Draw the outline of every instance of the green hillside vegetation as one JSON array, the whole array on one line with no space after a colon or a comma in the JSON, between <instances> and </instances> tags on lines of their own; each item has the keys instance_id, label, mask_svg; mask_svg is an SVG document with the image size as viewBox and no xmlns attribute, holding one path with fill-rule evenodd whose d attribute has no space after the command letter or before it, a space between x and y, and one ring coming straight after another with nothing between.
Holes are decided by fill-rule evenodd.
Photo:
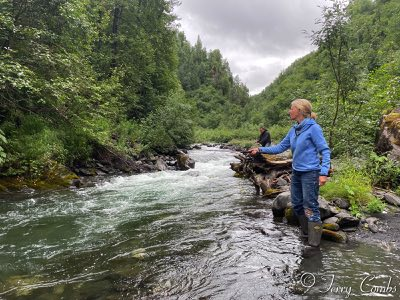
<instances>
[{"instance_id":1,"label":"green hillside vegetation","mask_svg":"<svg viewBox=\"0 0 400 300\"><path fill-rule=\"evenodd\" d=\"M163 0L142 1L138 0L61 0L55 1L33 0L0 0L0 175L37 177L48 170L49 166L62 165L69 167L92 159L94 149L100 146L109 148L115 153L137 157L154 152L167 153L195 142L228 142L249 146L254 145L260 123L266 124L271 132L273 142L278 143L291 126L287 113L291 101L297 98L306 98L312 101L335 157L368 157L372 151L379 118L387 110L400 105L400 2L395 0L353 0L347 8L338 0L322 12L319 31L309 33L310 42L317 46L317 50L296 61L259 94L250 97L247 87L231 71L228 63L219 50L206 50L199 38L193 46L177 28L172 10L177 1ZM379 158L371 162L384 164L385 160ZM397 188L399 181L390 183L390 188ZM393 165L388 174L397 174Z\"/></svg>"},{"instance_id":2,"label":"green hillside vegetation","mask_svg":"<svg viewBox=\"0 0 400 300\"><path fill-rule=\"evenodd\" d=\"M322 29L317 32L310 33L310 41L318 46L318 50L298 60L280 74L278 78L258 95L251 97L250 103L246 107L246 113L252 123L266 122L270 125L277 124L287 124L287 110L292 100L298 98L311 99L318 116L318 121L324 128L334 155L361 155L372 150L377 126L382 113L399 105L400 97L400 1L384 1L354 0L346 9L336 0L333 7L325 10L321 23Z\"/></svg>"}]
</instances>

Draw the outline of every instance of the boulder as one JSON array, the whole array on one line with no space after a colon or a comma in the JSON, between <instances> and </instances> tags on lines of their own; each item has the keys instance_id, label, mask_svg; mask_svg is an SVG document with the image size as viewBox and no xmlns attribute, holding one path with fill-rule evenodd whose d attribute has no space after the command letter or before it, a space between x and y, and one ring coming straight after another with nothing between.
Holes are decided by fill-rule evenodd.
<instances>
[{"instance_id":1,"label":"boulder","mask_svg":"<svg viewBox=\"0 0 400 300\"><path fill-rule=\"evenodd\" d=\"M289 203L291 203L291 199L290 192L282 192L284 193L280 193L273 201L272 206L272 210L274 217L283 217L285 209L287 208Z\"/></svg>"},{"instance_id":2,"label":"boulder","mask_svg":"<svg viewBox=\"0 0 400 300\"><path fill-rule=\"evenodd\" d=\"M359 225L360 221L358 218L352 216L348 213L343 211L336 215L334 216L338 218L338 222L337 222L341 228L347 228L356 227Z\"/></svg>"},{"instance_id":3,"label":"boulder","mask_svg":"<svg viewBox=\"0 0 400 300\"><path fill-rule=\"evenodd\" d=\"M400 107L392 111L388 114L383 116L380 123L380 130L377 136L377 141L375 145L376 152L379 154L388 154L389 158L400 162Z\"/></svg>"},{"instance_id":4,"label":"boulder","mask_svg":"<svg viewBox=\"0 0 400 300\"><path fill-rule=\"evenodd\" d=\"M298 218L295 213L293 208L291 207L285 208L284 215L286 219L288 224L292 225L296 225L296 226L300 225Z\"/></svg>"},{"instance_id":5,"label":"boulder","mask_svg":"<svg viewBox=\"0 0 400 300\"><path fill-rule=\"evenodd\" d=\"M334 198L332 201L336 206L342 209L348 209L350 206L350 204L348 200L340 198Z\"/></svg>"},{"instance_id":6,"label":"boulder","mask_svg":"<svg viewBox=\"0 0 400 300\"><path fill-rule=\"evenodd\" d=\"M400 206L400 197L397 196L391 193L385 193L384 196L384 200L388 203L396 206Z\"/></svg>"},{"instance_id":7,"label":"boulder","mask_svg":"<svg viewBox=\"0 0 400 300\"><path fill-rule=\"evenodd\" d=\"M329 205L329 208L333 215L337 215L336 214L340 213L339 207L338 209L336 206L333 206Z\"/></svg>"},{"instance_id":8,"label":"boulder","mask_svg":"<svg viewBox=\"0 0 400 300\"><path fill-rule=\"evenodd\" d=\"M333 214L330 208L329 204L324 198L320 197L318 199L319 207L321 218L321 220L328 218L333 215Z\"/></svg>"},{"instance_id":9,"label":"boulder","mask_svg":"<svg viewBox=\"0 0 400 300\"><path fill-rule=\"evenodd\" d=\"M328 224L333 224L337 223L339 219L336 217L331 217L326 219L322 222Z\"/></svg>"},{"instance_id":10,"label":"boulder","mask_svg":"<svg viewBox=\"0 0 400 300\"><path fill-rule=\"evenodd\" d=\"M163 159L159 158L158 158L155 164L156 169L160 171L164 171L167 170L167 165Z\"/></svg>"},{"instance_id":11,"label":"boulder","mask_svg":"<svg viewBox=\"0 0 400 300\"><path fill-rule=\"evenodd\" d=\"M322 237L323 239L332 241L340 243L346 243L348 240L347 234L345 232L341 231L333 231L325 229L323 229L322 232Z\"/></svg>"},{"instance_id":12,"label":"boulder","mask_svg":"<svg viewBox=\"0 0 400 300\"><path fill-rule=\"evenodd\" d=\"M243 170L243 164L241 163L230 163L231 169L237 173L241 173Z\"/></svg>"},{"instance_id":13,"label":"boulder","mask_svg":"<svg viewBox=\"0 0 400 300\"><path fill-rule=\"evenodd\" d=\"M370 231L374 233L377 233L379 230L377 225L376 224L377 220L378 222L378 218L372 217L370 217L366 219L367 226Z\"/></svg>"},{"instance_id":14,"label":"boulder","mask_svg":"<svg viewBox=\"0 0 400 300\"><path fill-rule=\"evenodd\" d=\"M323 225L323 229L326 229L332 231L339 231L340 227L337 223L325 223L324 221Z\"/></svg>"},{"instance_id":15,"label":"boulder","mask_svg":"<svg viewBox=\"0 0 400 300\"><path fill-rule=\"evenodd\" d=\"M177 162L176 166L178 170L189 170L190 168L194 168L195 164L194 160L190 158L187 154L181 152L177 154Z\"/></svg>"}]
</instances>

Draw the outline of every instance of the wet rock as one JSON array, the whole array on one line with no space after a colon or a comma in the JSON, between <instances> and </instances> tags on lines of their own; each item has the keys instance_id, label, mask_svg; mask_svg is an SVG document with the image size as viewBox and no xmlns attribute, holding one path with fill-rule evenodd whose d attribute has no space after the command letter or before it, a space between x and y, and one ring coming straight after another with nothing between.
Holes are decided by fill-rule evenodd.
<instances>
[{"instance_id":1,"label":"wet rock","mask_svg":"<svg viewBox=\"0 0 400 300\"><path fill-rule=\"evenodd\" d=\"M75 173L79 174L77 175L89 176L93 176L97 175L97 173L95 169L93 168L77 168L76 170L75 168Z\"/></svg>"},{"instance_id":2,"label":"wet rock","mask_svg":"<svg viewBox=\"0 0 400 300\"><path fill-rule=\"evenodd\" d=\"M370 217L365 220L368 228L371 232L376 233L379 231L378 226L376 224L379 219L374 217Z\"/></svg>"},{"instance_id":3,"label":"wet rock","mask_svg":"<svg viewBox=\"0 0 400 300\"><path fill-rule=\"evenodd\" d=\"M164 171L167 170L167 166L164 160L160 158L158 158L155 164L156 169L160 171Z\"/></svg>"},{"instance_id":4,"label":"wet rock","mask_svg":"<svg viewBox=\"0 0 400 300\"><path fill-rule=\"evenodd\" d=\"M332 201L336 206L342 209L348 209L350 206L350 204L348 200L340 198L334 198Z\"/></svg>"},{"instance_id":5,"label":"wet rock","mask_svg":"<svg viewBox=\"0 0 400 300\"><path fill-rule=\"evenodd\" d=\"M277 179L277 180L276 184L280 187L288 185L288 182L284 179L280 177Z\"/></svg>"},{"instance_id":6,"label":"wet rock","mask_svg":"<svg viewBox=\"0 0 400 300\"><path fill-rule=\"evenodd\" d=\"M295 213L293 208L291 207L285 208L284 215L286 219L288 224L292 225L296 225L296 226L300 225L299 222L299 221Z\"/></svg>"},{"instance_id":7,"label":"wet rock","mask_svg":"<svg viewBox=\"0 0 400 300\"><path fill-rule=\"evenodd\" d=\"M243 170L243 164L241 163L230 163L231 169L237 173L241 173Z\"/></svg>"},{"instance_id":8,"label":"wet rock","mask_svg":"<svg viewBox=\"0 0 400 300\"><path fill-rule=\"evenodd\" d=\"M194 160L190 158L187 154L183 153L179 153L177 156L177 162L176 166L178 170L189 170L190 168L194 168L195 164Z\"/></svg>"},{"instance_id":9,"label":"wet rock","mask_svg":"<svg viewBox=\"0 0 400 300\"><path fill-rule=\"evenodd\" d=\"M397 196L391 193L385 193L384 196L384 200L388 203L396 206L400 206L400 197Z\"/></svg>"},{"instance_id":10,"label":"wet rock","mask_svg":"<svg viewBox=\"0 0 400 300\"><path fill-rule=\"evenodd\" d=\"M358 228L356 227L345 227L347 228L342 228L342 231L347 232L353 232L357 231Z\"/></svg>"},{"instance_id":11,"label":"wet rock","mask_svg":"<svg viewBox=\"0 0 400 300\"><path fill-rule=\"evenodd\" d=\"M359 219L350 215L350 214L346 212L342 212L334 216L338 218L338 223L341 228L345 228L356 227L359 225L360 221Z\"/></svg>"},{"instance_id":12,"label":"wet rock","mask_svg":"<svg viewBox=\"0 0 400 300\"><path fill-rule=\"evenodd\" d=\"M73 186L77 188L80 188L82 185L82 180L80 179L73 179L71 183L71 186Z\"/></svg>"},{"instance_id":13,"label":"wet rock","mask_svg":"<svg viewBox=\"0 0 400 300\"><path fill-rule=\"evenodd\" d=\"M323 229L326 229L332 231L339 231L340 227L337 223L323 223Z\"/></svg>"},{"instance_id":14,"label":"wet rock","mask_svg":"<svg viewBox=\"0 0 400 300\"><path fill-rule=\"evenodd\" d=\"M146 258L147 256L148 258L148 252L147 254L146 249L142 248L138 248L140 249L133 250L131 253L131 257L134 258L139 259L141 260Z\"/></svg>"},{"instance_id":15,"label":"wet rock","mask_svg":"<svg viewBox=\"0 0 400 300\"><path fill-rule=\"evenodd\" d=\"M348 240L347 234L345 232L341 231L333 231L325 229L323 229L322 232L322 237L323 239L332 241L340 243L346 243Z\"/></svg>"},{"instance_id":16,"label":"wet rock","mask_svg":"<svg viewBox=\"0 0 400 300\"><path fill-rule=\"evenodd\" d=\"M291 199L290 192L284 192L280 194L273 200L272 206L272 210L274 217L283 217L285 213L284 212L286 208L287 208L289 203L291 203Z\"/></svg>"}]
</instances>

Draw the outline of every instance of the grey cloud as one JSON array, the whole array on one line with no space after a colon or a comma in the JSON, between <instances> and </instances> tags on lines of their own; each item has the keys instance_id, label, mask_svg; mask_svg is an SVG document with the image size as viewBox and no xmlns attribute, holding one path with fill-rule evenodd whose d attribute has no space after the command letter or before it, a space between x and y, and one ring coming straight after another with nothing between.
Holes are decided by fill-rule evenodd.
<instances>
[{"instance_id":1,"label":"grey cloud","mask_svg":"<svg viewBox=\"0 0 400 300\"><path fill-rule=\"evenodd\" d=\"M251 86L262 84L261 78L265 78L264 87L274 79L282 70L277 68L287 63L265 64L259 67L264 70L264 75L249 75L251 71L245 71L244 61L248 61L249 66L254 66L254 61L264 58L277 58L286 62L287 58L305 54L313 49L309 40L302 31L316 29L315 21L320 17L321 9L317 6L329 4L323 0L188 0L181 0L182 4L176 9L176 13L181 19L182 28L190 41L194 42L199 34L206 49L220 49L224 57L228 59L233 72L238 74L241 79L246 82L251 91L260 90L260 86L252 89ZM241 58L242 62L238 63L234 61L234 57Z\"/></svg>"}]
</instances>

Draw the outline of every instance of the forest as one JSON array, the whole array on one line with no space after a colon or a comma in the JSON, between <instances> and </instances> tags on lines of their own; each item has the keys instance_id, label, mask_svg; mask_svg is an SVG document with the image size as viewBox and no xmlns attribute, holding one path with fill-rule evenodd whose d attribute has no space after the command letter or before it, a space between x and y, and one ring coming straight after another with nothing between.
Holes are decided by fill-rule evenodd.
<instances>
[{"instance_id":1,"label":"forest","mask_svg":"<svg viewBox=\"0 0 400 300\"><path fill-rule=\"evenodd\" d=\"M400 105L400 2L395 0L354 0L349 2L336 0L322 10L318 31L305 33L317 50L297 60L258 95L250 96L248 89L238 76L233 75L227 61L219 50L206 50L200 36L195 44L191 45L179 28L173 9L179 2L172 0L18 0L0 0L0 176L19 176L38 177L54 165L72 166L91 159L93 151L99 144L123 155L136 156L151 153L168 153L196 142L222 142L251 146L256 137L259 124L266 123L276 144L291 125L287 116L287 110L292 100L302 98L311 99L335 158L345 158L353 162L355 158L364 159L363 163L372 166L375 184L394 189L399 187L400 167L373 153L375 137L382 114ZM384 167L387 172L378 171Z\"/></svg>"}]
</instances>

